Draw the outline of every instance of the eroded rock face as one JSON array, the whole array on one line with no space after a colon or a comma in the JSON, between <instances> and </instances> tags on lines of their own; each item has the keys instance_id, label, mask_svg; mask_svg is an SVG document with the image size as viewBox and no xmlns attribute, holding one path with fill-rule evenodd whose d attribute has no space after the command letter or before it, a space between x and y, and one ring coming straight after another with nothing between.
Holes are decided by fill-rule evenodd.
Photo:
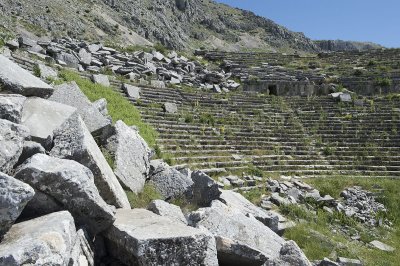
<instances>
[{"instance_id":1,"label":"eroded rock face","mask_svg":"<svg viewBox=\"0 0 400 266\"><path fill-rule=\"evenodd\" d=\"M85 226L88 230L94 234L102 231L110 226L114 220L114 209L107 205L100 196L93 180L93 175L88 168L74 161L55 158L42 154L36 154L17 169L16 178L29 184L38 190L52 197L58 202L74 216L77 223Z\"/></svg>"},{"instance_id":2,"label":"eroded rock face","mask_svg":"<svg viewBox=\"0 0 400 266\"><path fill-rule=\"evenodd\" d=\"M0 119L0 172L8 174L12 171L13 167L17 162L23 150L24 139L29 136L29 131L27 127L17 124L11 122L7 120Z\"/></svg>"},{"instance_id":3,"label":"eroded rock face","mask_svg":"<svg viewBox=\"0 0 400 266\"><path fill-rule=\"evenodd\" d=\"M92 172L94 176L94 181L101 196L107 203L120 208L130 208L129 202L125 193L107 162L85 124L79 115L74 115L59 128L54 133L54 146L51 151L51 155L60 158L74 160L89 168Z\"/></svg>"},{"instance_id":4,"label":"eroded rock face","mask_svg":"<svg viewBox=\"0 0 400 266\"><path fill-rule=\"evenodd\" d=\"M29 185L22 182L16 179L5 174L0 172L0 239L11 227L14 222L19 216L26 205L34 196L34 190Z\"/></svg>"},{"instance_id":5,"label":"eroded rock face","mask_svg":"<svg viewBox=\"0 0 400 266\"><path fill-rule=\"evenodd\" d=\"M135 193L142 191L149 172L151 151L147 144L138 132L129 127L123 121L117 121L114 126L115 130L115 134L107 140L107 149L111 151L114 155L115 160L114 167L114 173L123 184Z\"/></svg>"},{"instance_id":6,"label":"eroded rock face","mask_svg":"<svg viewBox=\"0 0 400 266\"><path fill-rule=\"evenodd\" d=\"M53 131L63 124L64 122L76 112L76 108L63 104L39 98L30 98L25 101L22 114L22 124L29 128L32 140L36 141L40 143L46 148L50 147L51 145L53 135Z\"/></svg>"},{"instance_id":7,"label":"eroded rock face","mask_svg":"<svg viewBox=\"0 0 400 266\"><path fill-rule=\"evenodd\" d=\"M0 119L5 119L15 123L20 123L21 121L23 105L26 99L24 96L15 94L7 94L1 95L0 93Z\"/></svg>"},{"instance_id":8,"label":"eroded rock face","mask_svg":"<svg viewBox=\"0 0 400 266\"><path fill-rule=\"evenodd\" d=\"M31 220L13 225L4 238L0 246L0 265L4 266L33 265L46 265L63 266L68 265L72 247L75 242L76 236L76 231L73 218L67 211L63 211L44 216Z\"/></svg>"},{"instance_id":9,"label":"eroded rock face","mask_svg":"<svg viewBox=\"0 0 400 266\"><path fill-rule=\"evenodd\" d=\"M151 162L150 181L156 188L166 200L183 196L191 200L192 196L192 191L193 181L189 177L184 175L161 160L153 160Z\"/></svg>"},{"instance_id":10,"label":"eroded rock face","mask_svg":"<svg viewBox=\"0 0 400 266\"><path fill-rule=\"evenodd\" d=\"M49 99L49 100L75 107L85 123L90 132L94 135L99 135L103 130L111 125L110 121L105 118L92 104L89 100L83 93L75 82L67 83L57 86L55 86L53 95Z\"/></svg>"},{"instance_id":11,"label":"eroded rock face","mask_svg":"<svg viewBox=\"0 0 400 266\"><path fill-rule=\"evenodd\" d=\"M188 219L190 224L197 227L203 227L207 229L216 237L220 237L226 239L230 239L238 244L241 243L247 246L242 248L249 248L260 251L263 255L269 259L274 259L279 257L279 253L285 241L273 231L257 220L253 217L249 217L243 214L241 211L234 208L230 208L219 201L213 201L211 207L199 209L199 210L191 213ZM238 255L234 249L229 255L236 257L242 257L240 254ZM226 256L227 250L225 247L221 252Z\"/></svg>"},{"instance_id":12,"label":"eroded rock face","mask_svg":"<svg viewBox=\"0 0 400 266\"><path fill-rule=\"evenodd\" d=\"M107 245L112 256L119 259L127 265L218 265L215 247L215 241L213 236L204 231L183 225L175 223L168 219L157 215L149 211L140 209L134 209L132 210L117 210L116 219L115 223L105 234L107 241Z\"/></svg>"},{"instance_id":13,"label":"eroded rock face","mask_svg":"<svg viewBox=\"0 0 400 266\"><path fill-rule=\"evenodd\" d=\"M2 55L0 55L0 83L2 83L7 90L26 96L30 96L47 97L51 95L53 91L52 87L39 79L26 70L22 68Z\"/></svg>"}]
</instances>

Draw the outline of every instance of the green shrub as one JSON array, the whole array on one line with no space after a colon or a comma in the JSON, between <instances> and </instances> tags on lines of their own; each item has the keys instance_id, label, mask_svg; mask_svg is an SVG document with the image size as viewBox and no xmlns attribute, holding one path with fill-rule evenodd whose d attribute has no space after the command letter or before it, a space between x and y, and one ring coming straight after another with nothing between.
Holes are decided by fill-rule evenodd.
<instances>
[{"instance_id":1,"label":"green shrub","mask_svg":"<svg viewBox=\"0 0 400 266\"><path fill-rule=\"evenodd\" d=\"M40 69L38 65L34 65L33 70L33 74L37 77L41 77L41 73Z\"/></svg>"},{"instance_id":2,"label":"green shrub","mask_svg":"<svg viewBox=\"0 0 400 266\"><path fill-rule=\"evenodd\" d=\"M392 84L392 80L390 78L384 77L382 78L378 78L375 80L375 84L382 87L390 87Z\"/></svg>"},{"instance_id":3,"label":"green shrub","mask_svg":"<svg viewBox=\"0 0 400 266\"><path fill-rule=\"evenodd\" d=\"M150 147L154 147L156 143L157 133L151 126L143 122L141 119L140 113L134 105L116 91L108 87L93 83L89 80L81 77L78 73L68 70L61 70L59 76L66 82L75 81L78 85L84 94L88 97L90 101L95 101L102 98L106 99L108 104L107 107L110 115L114 122L120 120L124 121L129 126L134 125L138 127L141 136L143 137Z\"/></svg>"}]
</instances>

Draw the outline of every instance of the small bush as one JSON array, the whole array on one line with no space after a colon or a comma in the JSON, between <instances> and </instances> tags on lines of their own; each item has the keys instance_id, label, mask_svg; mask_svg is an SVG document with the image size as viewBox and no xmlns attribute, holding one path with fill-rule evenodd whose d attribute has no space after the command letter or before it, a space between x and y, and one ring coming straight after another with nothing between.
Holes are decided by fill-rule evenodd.
<instances>
[{"instance_id":1,"label":"small bush","mask_svg":"<svg viewBox=\"0 0 400 266\"><path fill-rule=\"evenodd\" d=\"M389 78L385 77L383 78L377 78L375 81L376 85L383 87L390 87L392 84L392 80Z\"/></svg>"},{"instance_id":2,"label":"small bush","mask_svg":"<svg viewBox=\"0 0 400 266\"><path fill-rule=\"evenodd\" d=\"M40 78L41 77L41 73L40 69L38 65L35 65L33 68L33 73L35 76Z\"/></svg>"}]
</instances>

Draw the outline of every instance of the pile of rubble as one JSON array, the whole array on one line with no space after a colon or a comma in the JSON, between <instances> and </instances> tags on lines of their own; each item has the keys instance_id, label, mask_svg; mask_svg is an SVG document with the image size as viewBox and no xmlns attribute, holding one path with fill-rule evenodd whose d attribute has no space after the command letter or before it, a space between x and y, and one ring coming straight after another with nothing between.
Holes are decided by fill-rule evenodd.
<instances>
[{"instance_id":1,"label":"pile of rubble","mask_svg":"<svg viewBox=\"0 0 400 266\"><path fill-rule=\"evenodd\" d=\"M196 60L191 60L182 55L178 55L175 51L171 51L164 55L155 49L151 52L142 51L128 52L120 52L115 49L104 46L99 43L90 44L83 41L66 38L55 39L47 42L43 41L35 41L25 37L21 37L17 40L8 41L6 44L10 49L15 50L21 48L25 49L30 53L50 62L54 62L62 66L78 69L80 71L88 71L94 73L103 72L107 70L124 76L132 81L137 82L143 85L150 85L156 87L164 87L168 84L177 85L181 84L206 90L212 90L219 93L223 91L226 92L239 88L240 84L230 79L232 73L226 73L222 70L216 71L211 71Z\"/></svg>"}]
</instances>

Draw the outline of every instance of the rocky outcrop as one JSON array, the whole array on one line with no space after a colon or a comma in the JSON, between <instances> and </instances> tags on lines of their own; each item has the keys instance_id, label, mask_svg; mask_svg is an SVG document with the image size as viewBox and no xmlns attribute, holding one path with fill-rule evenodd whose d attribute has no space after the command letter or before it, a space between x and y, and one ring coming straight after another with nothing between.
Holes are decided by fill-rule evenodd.
<instances>
[{"instance_id":1,"label":"rocky outcrop","mask_svg":"<svg viewBox=\"0 0 400 266\"><path fill-rule=\"evenodd\" d=\"M71 255L71 251L76 239L76 232L73 217L66 211L51 214L38 218L13 225L4 238L0 246L0 265L4 266L29 265L46 265L63 266L68 265Z\"/></svg>"},{"instance_id":2,"label":"rocky outcrop","mask_svg":"<svg viewBox=\"0 0 400 266\"><path fill-rule=\"evenodd\" d=\"M216 237L227 239L246 245L244 248L249 248L260 251L263 255L269 259L274 259L279 257L279 253L285 241L270 229L253 217L249 217L234 208L230 208L219 201L213 201L211 207L203 208L191 213L189 217L189 224L198 227L203 227L207 229ZM242 256L233 250L229 255L234 257L237 256L241 258ZM224 247L222 251L224 255L227 253L227 249Z\"/></svg>"},{"instance_id":3,"label":"rocky outcrop","mask_svg":"<svg viewBox=\"0 0 400 266\"><path fill-rule=\"evenodd\" d=\"M154 200L149 204L150 205L146 208L154 213L180 223L187 224L187 221L179 206L174 205L166 202L162 200Z\"/></svg>"},{"instance_id":4,"label":"rocky outcrop","mask_svg":"<svg viewBox=\"0 0 400 266\"><path fill-rule=\"evenodd\" d=\"M0 119L5 119L15 123L19 123L21 122L22 112L23 106L26 99L24 96L16 94L6 94L4 95L0 95Z\"/></svg>"},{"instance_id":5,"label":"rocky outcrop","mask_svg":"<svg viewBox=\"0 0 400 266\"><path fill-rule=\"evenodd\" d=\"M26 70L22 68L5 57L0 54L0 81L6 89L12 92L28 96L47 97L51 95L53 91L52 87L39 79Z\"/></svg>"},{"instance_id":6,"label":"rocky outcrop","mask_svg":"<svg viewBox=\"0 0 400 266\"><path fill-rule=\"evenodd\" d=\"M10 229L12 225L19 216L26 205L34 196L34 190L28 185L14 178L0 172L0 239Z\"/></svg>"},{"instance_id":7,"label":"rocky outcrop","mask_svg":"<svg viewBox=\"0 0 400 266\"><path fill-rule=\"evenodd\" d=\"M76 108L63 104L39 98L30 98L25 101L22 114L22 118L21 120L22 124L29 128L32 140L39 142L44 147L48 149L51 146L53 137L53 131L59 127L72 115L76 112Z\"/></svg>"},{"instance_id":8,"label":"rocky outcrop","mask_svg":"<svg viewBox=\"0 0 400 266\"><path fill-rule=\"evenodd\" d=\"M147 144L137 131L129 127L122 121L117 121L114 126L114 135L107 139L106 147L114 156L114 172L123 185L135 193L140 192L143 188L149 172L150 164L150 157L151 151Z\"/></svg>"},{"instance_id":9,"label":"rocky outcrop","mask_svg":"<svg viewBox=\"0 0 400 266\"><path fill-rule=\"evenodd\" d=\"M89 169L82 165L74 161L49 157L43 154L36 154L17 169L15 177L29 184L38 190L52 197L74 216L76 222L81 225L85 226L87 230L94 234L102 231L110 226L114 220L114 212L111 206L107 205L100 196L93 180L93 175Z\"/></svg>"},{"instance_id":10,"label":"rocky outcrop","mask_svg":"<svg viewBox=\"0 0 400 266\"><path fill-rule=\"evenodd\" d=\"M113 226L106 232L107 243L108 249L113 257L117 258L127 265L218 265L215 247L215 240L211 235L201 230L193 228L177 223L146 210L136 209L131 210L117 210L116 219Z\"/></svg>"},{"instance_id":11,"label":"rocky outcrop","mask_svg":"<svg viewBox=\"0 0 400 266\"><path fill-rule=\"evenodd\" d=\"M7 174L11 172L14 166L18 161L18 159L22 152L23 148L24 139L29 136L29 131L27 127L17 124L11 122L7 120L0 119L0 171Z\"/></svg>"},{"instance_id":12,"label":"rocky outcrop","mask_svg":"<svg viewBox=\"0 0 400 266\"><path fill-rule=\"evenodd\" d=\"M55 86L53 95L49 99L49 100L75 107L85 123L92 135L99 135L108 127L110 127L110 121L105 118L92 104L89 100L83 93L75 82L71 82L57 86Z\"/></svg>"},{"instance_id":13,"label":"rocky outcrop","mask_svg":"<svg viewBox=\"0 0 400 266\"><path fill-rule=\"evenodd\" d=\"M94 176L94 181L103 199L109 204L122 208L130 208L129 202L125 193L107 162L85 124L79 115L76 114L69 119L54 132L54 146L50 154L55 157L77 161L91 170Z\"/></svg>"},{"instance_id":14,"label":"rocky outcrop","mask_svg":"<svg viewBox=\"0 0 400 266\"><path fill-rule=\"evenodd\" d=\"M316 45L320 47L323 51L333 52L340 51L363 51L376 49L380 49L384 48L384 47L378 44L373 43L369 42L357 42L353 41L333 40L317 40L319 41L315 41Z\"/></svg>"},{"instance_id":15,"label":"rocky outcrop","mask_svg":"<svg viewBox=\"0 0 400 266\"><path fill-rule=\"evenodd\" d=\"M151 160L150 175L150 181L160 193L163 197L163 198L167 200L175 198L184 197L191 199L192 197L192 185L194 184L192 180L164 162L163 160Z\"/></svg>"}]
</instances>

